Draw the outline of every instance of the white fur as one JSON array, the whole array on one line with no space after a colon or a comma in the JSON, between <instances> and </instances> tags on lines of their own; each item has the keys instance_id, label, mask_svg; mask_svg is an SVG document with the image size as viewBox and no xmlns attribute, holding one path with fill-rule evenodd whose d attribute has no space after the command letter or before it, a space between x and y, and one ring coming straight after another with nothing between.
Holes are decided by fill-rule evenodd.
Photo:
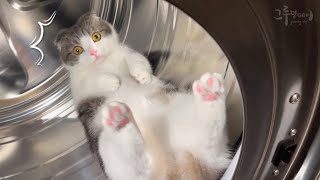
<instances>
[{"instance_id":1,"label":"white fur","mask_svg":"<svg viewBox=\"0 0 320 180\"><path fill-rule=\"evenodd\" d=\"M201 96L194 89L194 94L182 93L177 93L172 95L168 104L149 98L164 86L157 78L151 75L151 69L147 59L125 46L119 43L115 33L110 36L106 37L102 37L101 41L93 43L90 36L81 38L81 44L84 49L84 53L80 55L79 63L73 67L69 67L73 97L76 104L89 97L96 96L104 96L108 97L107 102L100 108L94 120L97 126L103 126L103 130L99 139L99 151L105 166L106 173L113 180L119 180L136 179L146 180L151 178L154 162L154 158L145 147L145 143L141 134L134 124L130 123L122 129L117 131L106 125L105 121L108 117L107 111L109 107L109 103L115 101L127 104L131 110L138 127L147 127L152 129L158 139L165 148L175 156L178 157L181 152L188 151L206 167L212 168L217 171L222 170L229 164L229 156L227 148L227 141L225 133L225 99L221 87L214 86L212 91L222 93L221 97L214 101L210 102L203 101ZM207 74L197 82L203 85L206 78L211 77L222 80L218 75ZM98 51L99 58L95 58L88 53L89 48L96 48Z\"/></svg>"}]
</instances>

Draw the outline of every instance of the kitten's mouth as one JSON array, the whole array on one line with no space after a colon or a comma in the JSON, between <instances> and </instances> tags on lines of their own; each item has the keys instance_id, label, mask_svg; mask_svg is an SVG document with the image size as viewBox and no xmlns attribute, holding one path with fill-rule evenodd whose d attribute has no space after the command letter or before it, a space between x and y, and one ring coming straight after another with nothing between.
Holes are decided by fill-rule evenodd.
<instances>
[{"instance_id":1,"label":"kitten's mouth","mask_svg":"<svg viewBox=\"0 0 320 180\"><path fill-rule=\"evenodd\" d=\"M97 64L100 60L99 56L98 58L97 56L93 62L95 64Z\"/></svg>"},{"instance_id":2,"label":"kitten's mouth","mask_svg":"<svg viewBox=\"0 0 320 180\"><path fill-rule=\"evenodd\" d=\"M95 64L99 63L101 60L101 56L97 55L94 56L95 58L93 62Z\"/></svg>"},{"instance_id":3,"label":"kitten's mouth","mask_svg":"<svg viewBox=\"0 0 320 180\"><path fill-rule=\"evenodd\" d=\"M97 55L96 57L95 55L95 60L92 62L95 64L97 64L103 61L103 59L109 58L108 57L108 55L104 55L104 56Z\"/></svg>"}]
</instances>

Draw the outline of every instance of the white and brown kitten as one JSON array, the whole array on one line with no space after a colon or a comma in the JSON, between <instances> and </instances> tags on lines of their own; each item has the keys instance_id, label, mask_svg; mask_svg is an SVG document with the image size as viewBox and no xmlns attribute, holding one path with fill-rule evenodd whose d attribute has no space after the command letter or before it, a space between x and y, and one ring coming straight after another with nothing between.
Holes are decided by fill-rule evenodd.
<instances>
[{"instance_id":1,"label":"white and brown kitten","mask_svg":"<svg viewBox=\"0 0 320 180\"><path fill-rule=\"evenodd\" d=\"M215 179L220 171L224 170L230 162L225 129L226 118L223 79L219 74L206 73L198 80L193 83L193 93L179 92L175 91L152 75L150 64L145 57L120 43L117 34L111 25L92 14L86 14L80 18L74 26L60 32L57 37L55 43L59 51L65 67L69 70L72 94L79 113L79 117L84 126L91 149L98 158L108 177L113 180L124 180L133 179L138 180L161 179Z\"/></svg>"}]
</instances>

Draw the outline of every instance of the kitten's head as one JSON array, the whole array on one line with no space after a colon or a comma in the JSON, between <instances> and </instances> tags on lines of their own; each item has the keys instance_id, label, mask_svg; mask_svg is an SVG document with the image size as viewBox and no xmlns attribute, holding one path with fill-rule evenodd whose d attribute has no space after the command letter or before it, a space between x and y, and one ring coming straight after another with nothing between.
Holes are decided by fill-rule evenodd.
<instances>
[{"instance_id":1,"label":"kitten's head","mask_svg":"<svg viewBox=\"0 0 320 180\"><path fill-rule=\"evenodd\" d=\"M60 53L60 57L62 61L65 65L70 67L75 66L81 65L96 64L101 62L108 57L119 44L118 35L110 24L93 14L87 13L79 18L76 24L71 27L67 29L61 30L56 37L55 41L55 45Z\"/></svg>"}]
</instances>

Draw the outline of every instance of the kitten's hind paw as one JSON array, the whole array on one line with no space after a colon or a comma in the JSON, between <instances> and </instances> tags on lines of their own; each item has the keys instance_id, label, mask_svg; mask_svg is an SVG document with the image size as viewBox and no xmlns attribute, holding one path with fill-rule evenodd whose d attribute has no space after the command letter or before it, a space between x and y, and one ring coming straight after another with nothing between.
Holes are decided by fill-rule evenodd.
<instances>
[{"instance_id":1,"label":"kitten's hind paw","mask_svg":"<svg viewBox=\"0 0 320 180\"><path fill-rule=\"evenodd\" d=\"M113 102L108 105L106 110L105 111L105 118L102 120L104 121L103 123L110 127L116 129L114 130L119 130L125 127L133 118L131 111L127 105L122 103L117 102Z\"/></svg>"},{"instance_id":2,"label":"kitten's hind paw","mask_svg":"<svg viewBox=\"0 0 320 180\"><path fill-rule=\"evenodd\" d=\"M219 99L223 94L224 92L223 79L221 75L216 73L210 74L212 73L205 73L205 74L201 76L200 80L195 81L193 84L193 92L195 96L196 97L204 101L207 101L212 102Z\"/></svg>"}]
</instances>

